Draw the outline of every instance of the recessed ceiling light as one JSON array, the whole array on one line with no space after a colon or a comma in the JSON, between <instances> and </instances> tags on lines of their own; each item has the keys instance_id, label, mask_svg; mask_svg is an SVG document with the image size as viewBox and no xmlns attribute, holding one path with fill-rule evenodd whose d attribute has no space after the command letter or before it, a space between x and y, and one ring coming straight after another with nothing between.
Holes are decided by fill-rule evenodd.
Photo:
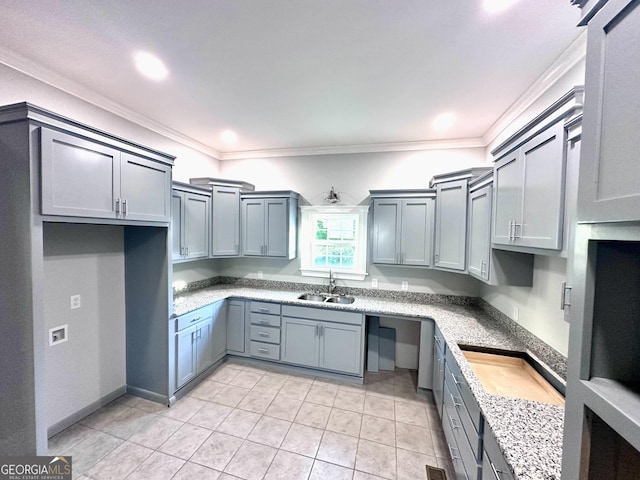
<instances>
[{"instance_id":1,"label":"recessed ceiling light","mask_svg":"<svg viewBox=\"0 0 640 480\"><path fill-rule=\"evenodd\" d=\"M231 130L224 130L220 135L221 140L226 144L234 144L238 141L238 137L236 133Z\"/></svg>"},{"instance_id":2,"label":"recessed ceiling light","mask_svg":"<svg viewBox=\"0 0 640 480\"><path fill-rule=\"evenodd\" d=\"M432 123L433 128L437 130L441 131L445 130L449 128L455 123L456 117L455 113L449 112L444 112L435 117Z\"/></svg>"},{"instance_id":3,"label":"recessed ceiling light","mask_svg":"<svg viewBox=\"0 0 640 480\"><path fill-rule=\"evenodd\" d=\"M507 9L519 0L484 0L483 5L486 11L490 13L498 13Z\"/></svg>"},{"instance_id":4,"label":"recessed ceiling light","mask_svg":"<svg viewBox=\"0 0 640 480\"><path fill-rule=\"evenodd\" d=\"M165 79L168 75L169 71L161 60L151 53L143 51L139 51L134 54L134 60L136 67L141 74L153 80L159 81Z\"/></svg>"}]
</instances>

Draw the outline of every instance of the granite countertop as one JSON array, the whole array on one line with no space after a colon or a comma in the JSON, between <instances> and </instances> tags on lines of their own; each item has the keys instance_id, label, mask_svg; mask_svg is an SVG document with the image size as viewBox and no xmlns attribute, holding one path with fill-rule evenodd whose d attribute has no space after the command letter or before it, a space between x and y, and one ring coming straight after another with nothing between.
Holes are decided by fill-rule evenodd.
<instances>
[{"instance_id":1,"label":"granite countertop","mask_svg":"<svg viewBox=\"0 0 640 480\"><path fill-rule=\"evenodd\" d=\"M302 292L294 291L259 289L232 285L219 285L183 294L175 298L173 316L178 316L206 305L232 297L338 310L361 312L368 315L385 315L433 319L440 329L454 358L479 404L480 408L516 478L526 480L560 479L564 413L563 407L538 402L492 395L485 391L459 348L457 343L526 352L528 347L504 329L487 314L476 306L450 305L445 303L429 304L377 297L357 297L352 304L331 304L301 300L297 298ZM544 363L545 358L538 358Z\"/></svg>"}]
</instances>

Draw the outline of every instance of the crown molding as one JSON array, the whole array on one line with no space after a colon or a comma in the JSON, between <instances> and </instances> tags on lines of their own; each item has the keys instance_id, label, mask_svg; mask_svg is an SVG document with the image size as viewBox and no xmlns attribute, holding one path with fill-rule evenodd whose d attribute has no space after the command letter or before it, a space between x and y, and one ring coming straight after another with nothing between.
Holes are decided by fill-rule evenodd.
<instances>
[{"instance_id":1,"label":"crown molding","mask_svg":"<svg viewBox=\"0 0 640 480\"><path fill-rule=\"evenodd\" d=\"M490 144L529 107L572 68L586 57L587 31L585 29L537 80L503 113L483 136L483 141L485 146Z\"/></svg>"},{"instance_id":2,"label":"crown molding","mask_svg":"<svg viewBox=\"0 0 640 480\"><path fill-rule=\"evenodd\" d=\"M439 150L463 148L486 147L483 138L479 137L477 138L469 138L445 140L414 142L406 142L337 146L276 149L230 152L221 153L220 161L229 160L264 158L322 155L392 152L405 151Z\"/></svg>"},{"instance_id":3,"label":"crown molding","mask_svg":"<svg viewBox=\"0 0 640 480\"><path fill-rule=\"evenodd\" d=\"M216 159L220 159L220 152L150 118L133 111L62 75L32 61L21 55L0 46L0 63L71 95L152 131Z\"/></svg>"}]
</instances>

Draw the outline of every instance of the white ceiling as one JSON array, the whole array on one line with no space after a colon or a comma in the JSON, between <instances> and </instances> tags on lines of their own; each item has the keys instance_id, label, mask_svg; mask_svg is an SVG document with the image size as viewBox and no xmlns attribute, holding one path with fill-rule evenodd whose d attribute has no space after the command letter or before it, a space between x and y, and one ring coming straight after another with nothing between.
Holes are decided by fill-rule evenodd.
<instances>
[{"instance_id":1,"label":"white ceiling","mask_svg":"<svg viewBox=\"0 0 640 480\"><path fill-rule=\"evenodd\" d=\"M477 139L485 135L500 116L537 80L582 32L575 26L581 12L567 0L521 0L501 15L486 14L479 0L72 0L1 0L0 47L38 69L38 76L70 80L69 85L163 125L217 152L346 146L454 139ZM139 76L133 65L132 53L140 48L157 54L171 70L167 80L156 83ZM459 120L449 132L437 132L430 126L434 116L445 110L455 111ZM223 129L233 129L241 138L235 146L223 145L218 136Z\"/></svg>"}]
</instances>

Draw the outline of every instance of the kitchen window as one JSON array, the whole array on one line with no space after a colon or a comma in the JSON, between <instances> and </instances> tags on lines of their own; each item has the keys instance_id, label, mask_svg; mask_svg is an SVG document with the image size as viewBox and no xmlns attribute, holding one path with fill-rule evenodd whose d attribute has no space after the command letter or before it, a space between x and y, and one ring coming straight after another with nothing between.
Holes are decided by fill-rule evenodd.
<instances>
[{"instance_id":1,"label":"kitchen window","mask_svg":"<svg viewBox=\"0 0 640 480\"><path fill-rule=\"evenodd\" d=\"M301 272L304 276L327 277L330 270L335 274L336 278L355 280L364 280L366 274L366 260L367 256L366 247L368 207L355 206L351 207L321 206L302 206L301 211L301 227L300 242Z\"/></svg>"}]
</instances>

